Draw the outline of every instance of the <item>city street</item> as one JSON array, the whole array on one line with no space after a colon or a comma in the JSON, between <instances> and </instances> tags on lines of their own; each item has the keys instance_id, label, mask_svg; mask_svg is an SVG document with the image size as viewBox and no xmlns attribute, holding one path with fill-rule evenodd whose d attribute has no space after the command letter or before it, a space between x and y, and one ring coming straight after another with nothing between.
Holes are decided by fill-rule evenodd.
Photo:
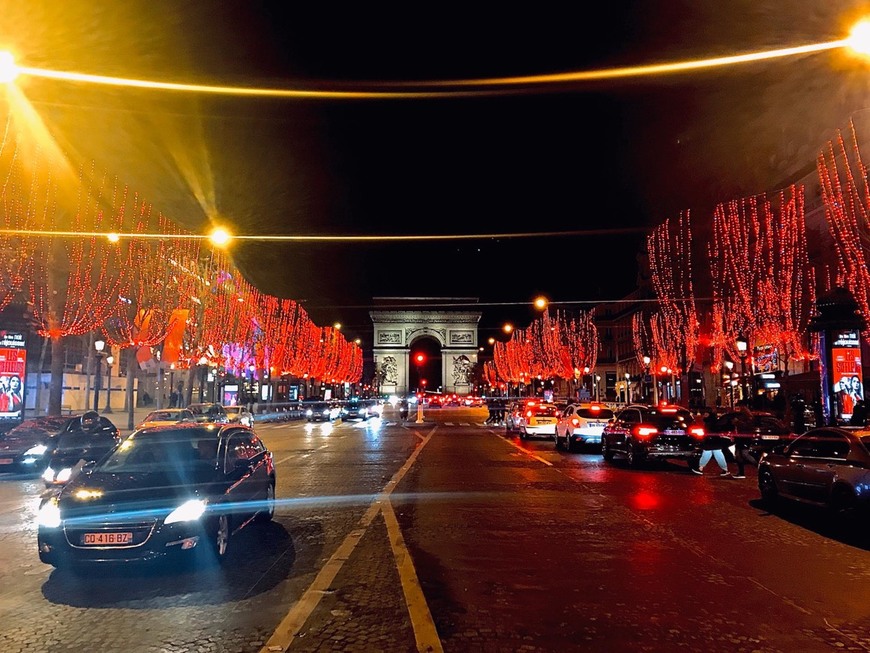
<instances>
[{"instance_id":1,"label":"city street","mask_svg":"<svg viewBox=\"0 0 870 653\"><path fill-rule=\"evenodd\" d=\"M381 420L308 424L302 421L256 425L255 429L275 455L279 503L273 523L247 528L231 541L231 553L223 569L108 567L84 574L56 571L38 561L33 520L43 486L39 478L0 476L0 651L244 652L277 651L614 651L817 651L870 649L868 537L841 528L808 511L777 507L773 515L759 503L753 468L743 480L721 478L712 463L699 478L681 462L632 471L619 461L606 465L598 454L556 452L551 439L522 440L500 427L484 426L485 408L426 409L423 422L401 421L389 407Z\"/></svg>"}]
</instances>

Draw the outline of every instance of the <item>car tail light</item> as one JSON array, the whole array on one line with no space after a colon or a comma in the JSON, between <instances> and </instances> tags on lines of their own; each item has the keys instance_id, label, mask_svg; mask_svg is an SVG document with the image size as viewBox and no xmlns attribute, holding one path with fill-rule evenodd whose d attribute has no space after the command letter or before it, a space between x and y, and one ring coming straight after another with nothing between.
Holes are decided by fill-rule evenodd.
<instances>
[{"instance_id":1,"label":"car tail light","mask_svg":"<svg viewBox=\"0 0 870 653\"><path fill-rule=\"evenodd\" d=\"M645 439L650 437L658 432L657 428L646 426L640 425L633 428L633 435L641 439Z\"/></svg>"},{"instance_id":2,"label":"car tail light","mask_svg":"<svg viewBox=\"0 0 870 653\"><path fill-rule=\"evenodd\" d=\"M592 412L597 412L601 410L601 407L597 405L593 405L589 407Z\"/></svg>"},{"instance_id":3,"label":"car tail light","mask_svg":"<svg viewBox=\"0 0 870 653\"><path fill-rule=\"evenodd\" d=\"M705 432L703 428L698 427L694 427L689 429L689 433L694 437L700 439L705 436Z\"/></svg>"},{"instance_id":4,"label":"car tail light","mask_svg":"<svg viewBox=\"0 0 870 653\"><path fill-rule=\"evenodd\" d=\"M572 426L576 427L580 425L580 420L575 417L576 418L572 418L571 421Z\"/></svg>"},{"instance_id":5,"label":"car tail light","mask_svg":"<svg viewBox=\"0 0 870 653\"><path fill-rule=\"evenodd\" d=\"M531 418L533 415L533 411L530 410L526 412L526 417Z\"/></svg>"}]
</instances>

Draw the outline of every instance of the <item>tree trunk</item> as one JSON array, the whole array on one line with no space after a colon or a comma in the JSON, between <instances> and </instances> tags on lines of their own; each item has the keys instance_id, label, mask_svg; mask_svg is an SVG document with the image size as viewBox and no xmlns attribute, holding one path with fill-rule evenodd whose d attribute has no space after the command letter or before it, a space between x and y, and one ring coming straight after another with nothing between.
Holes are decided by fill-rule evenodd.
<instances>
[{"instance_id":1,"label":"tree trunk","mask_svg":"<svg viewBox=\"0 0 870 653\"><path fill-rule=\"evenodd\" d=\"M37 371L36 393L35 398L34 417L40 416L41 406L42 382L41 377L44 366L44 361L49 341L49 337L44 337L41 344L40 356Z\"/></svg>"},{"instance_id":2,"label":"tree trunk","mask_svg":"<svg viewBox=\"0 0 870 653\"><path fill-rule=\"evenodd\" d=\"M134 408L136 404L136 399L134 395L135 390L134 386L136 371L138 367L138 362L135 353L135 349L131 349L127 361L126 397L127 421L127 428L132 430L135 426L134 419Z\"/></svg>"},{"instance_id":3,"label":"tree trunk","mask_svg":"<svg viewBox=\"0 0 870 653\"><path fill-rule=\"evenodd\" d=\"M55 336L51 338L51 378L49 390L49 394L48 415L54 416L58 416L62 414L63 383L63 377L65 358L65 340L61 337Z\"/></svg>"}]
</instances>

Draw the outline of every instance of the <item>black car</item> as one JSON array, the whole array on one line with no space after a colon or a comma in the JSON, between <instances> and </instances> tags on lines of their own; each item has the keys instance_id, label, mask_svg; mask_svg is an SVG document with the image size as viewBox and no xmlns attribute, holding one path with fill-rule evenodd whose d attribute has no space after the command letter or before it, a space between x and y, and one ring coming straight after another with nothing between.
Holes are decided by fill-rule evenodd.
<instances>
[{"instance_id":1,"label":"black car","mask_svg":"<svg viewBox=\"0 0 870 653\"><path fill-rule=\"evenodd\" d=\"M374 415L372 410L373 406L373 402L366 400L361 400L351 399L342 405L341 410L341 418L344 420L367 420Z\"/></svg>"},{"instance_id":2,"label":"black car","mask_svg":"<svg viewBox=\"0 0 870 653\"><path fill-rule=\"evenodd\" d=\"M48 455L48 463L42 475L46 487L63 485L81 471L86 464L97 462L112 450L121 440L119 429L108 419L95 413L86 413L80 417L69 421L62 431L52 441L53 447ZM90 417L93 421L92 425L83 425L83 421Z\"/></svg>"},{"instance_id":3,"label":"black car","mask_svg":"<svg viewBox=\"0 0 870 653\"><path fill-rule=\"evenodd\" d=\"M828 509L835 515L855 514L860 509L866 510L870 505L870 430L833 427L819 427L808 431L787 445L778 447L764 454L759 462L758 485L762 499L772 505L781 497Z\"/></svg>"},{"instance_id":4,"label":"black car","mask_svg":"<svg viewBox=\"0 0 870 653\"><path fill-rule=\"evenodd\" d=\"M72 480L55 495L42 501L38 514L38 549L40 560L56 567L78 564L159 560L171 557L220 561L226 556L231 536L253 521L270 521L274 512L275 473L272 455L252 429L238 425L213 425L181 424L136 430L101 461Z\"/></svg>"},{"instance_id":5,"label":"black car","mask_svg":"<svg viewBox=\"0 0 870 653\"><path fill-rule=\"evenodd\" d=\"M0 436L0 472L27 472L42 473L47 466L49 457L54 447L54 440L59 433L63 432L72 421L78 420L80 416L43 416L25 420Z\"/></svg>"},{"instance_id":6,"label":"black car","mask_svg":"<svg viewBox=\"0 0 870 653\"><path fill-rule=\"evenodd\" d=\"M309 402L303 402L304 417L310 422L321 421L330 422L337 419L340 415L340 409L338 405L328 401L317 401Z\"/></svg>"},{"instance_id":7,"label":"black car","mask_svg":"<svg viewBox=\"0 0 870 653\"><path fill-rule=\"evenodd\" d=\"M624 457L630 466L635 467L649 460L680 459L692 459L705 433L703 426L695 421L689 410L675 406L660 406L630 405L618 412L603 429L601 444L604 461L612 461L617 454Z\"/></svg>"}]
</instances>

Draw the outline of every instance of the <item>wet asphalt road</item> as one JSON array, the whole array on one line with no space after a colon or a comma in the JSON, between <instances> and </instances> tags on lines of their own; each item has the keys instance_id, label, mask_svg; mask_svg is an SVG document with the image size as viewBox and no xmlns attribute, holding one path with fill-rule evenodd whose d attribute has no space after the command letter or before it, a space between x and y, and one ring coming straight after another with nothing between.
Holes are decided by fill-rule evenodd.
<instances>
[{"instance_id":1,"label":"wet asphalt road","mask_svg":"<svg viewBox=\"0 0 870 653\"><path fill-rule=\"evenodd\" d=\"M40 479L0 476L0 651L324 651L510 651L787 651L870 650L870 559L867 536L840 529L809 511L782 509L770 514L758 502L753 469L746 480L720 479L711 465L702 479L678 463L641 470L603 463L599 454L557 452L549 440L522 440L483 425L484 411L452 408L427 411L424 424L397 423L393 414L364 423L257 425L257 431L276 455L279 504L273 524L248 528L232 541L233 551L224 569L108 569L81 576L55 571L37 561L33 518L41 489Z\"/></svg>"}]
</instances>

